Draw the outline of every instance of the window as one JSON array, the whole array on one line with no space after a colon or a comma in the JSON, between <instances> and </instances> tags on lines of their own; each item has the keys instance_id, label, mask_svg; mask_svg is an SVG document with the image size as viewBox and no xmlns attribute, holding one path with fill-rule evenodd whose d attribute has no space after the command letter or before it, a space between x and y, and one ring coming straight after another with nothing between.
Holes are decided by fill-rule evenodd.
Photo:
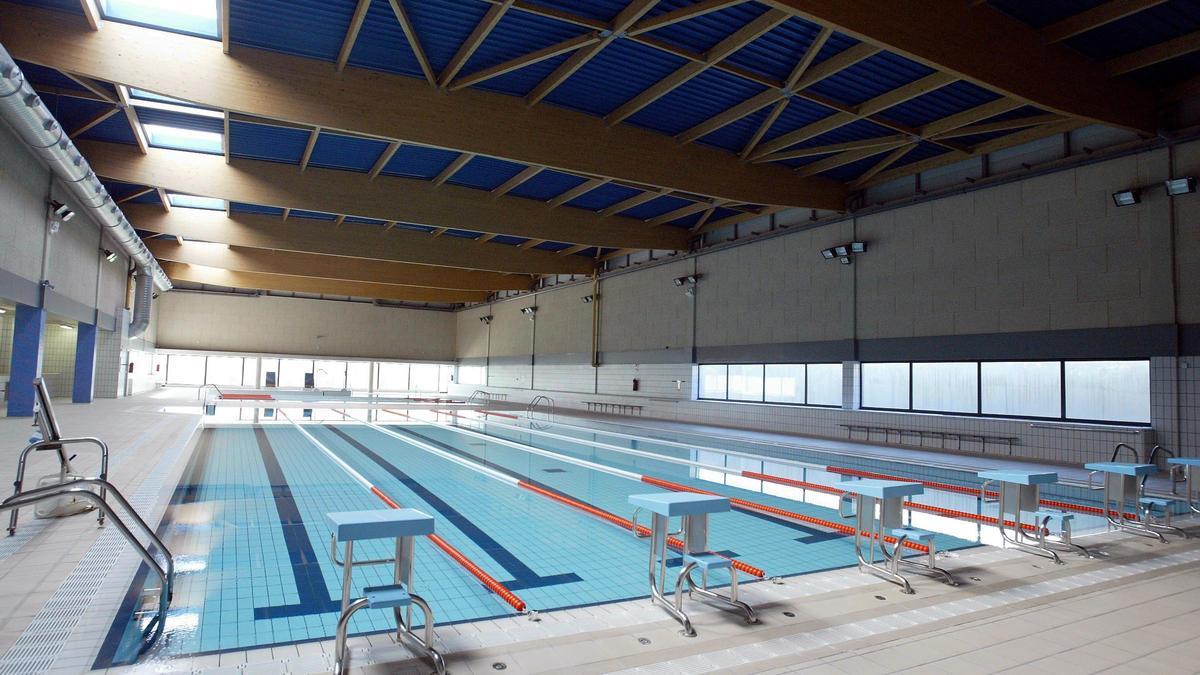
<instances>
[{"instance_id":1,"label":"window","mask_svg":"<svg viewBox=\"0 0 1200 675\"><path fill-rule=\"evenodd\" d=\"M1061 364L1056 361L1043 362L985 362L981 364L981 413L988 415L1057 418L1061 416Z\"/></svg>"},{"instance_id":2,"label":"window","mask_svg":"<svg viewBox=\"0 0 1200 675\"><path fill-rule=\"evenodd\" d=\"M346 387L346 361L316 361L314 364L315 386L320 389L329 389L340 390Z\"/></svg>"},{"instance_id":3,"label":"window","mask_svg":"<svg viewBox=\"0 0 1200 675\"><path fill-rule=\"evenodd\" d=\"M243 359L243 368L241 385L249 387L257 387L256 380L256 376L259 365L259 359L252 357L247 357Z\"/></svg>"},{"instance_id":4,"label":"window","mask_svg":"<svg viewBox=\"0 0 1200 675\"><path fill-rule=\"evenodd\" d=\"M1078 361L1065 363L1066 406L1066 416L1073 419L1118 421L1144 423L1150 423L1149 361Z\"/></svg>"},{"instance_id":5,"label":"window","mask_svg":"<svg viewBox=\"0 0 1200 675\"><path fill-rule=\"evenodd\" d=\"M213 38L219 37L216 0L102 0L101 5L105 18L172 31Z\"/></svg>"},{"instance_id":6,"label":"window","mask_svg":"<svg viewBox=\"0 0 1200 675\"><path fill-rule=\"evenodd\" d=\"M957 413L978 413L978 364L974 362L965 362L957 363L912 363L912 408L916 410Z\"/></svg>"},{"instance_id":7,"label":"window","mask_svg":"<svg viewBox=\"0 0 1200 675\"><path fill-rule=\"evenodd\" d=\"M205 380L205 365L206 357L201 355L173 354L168 356L166 384L183 385L203 385Z\"/></svg>"},{"instance_id":8,"label":"window","mask_svg":"<svg viewBox=\"0 0 1200 675\"><path fill-rule=\"evenodd\" d=\"M207 384L236 386L241 384L243 373L243 357L208 356L206 379Z\"/></svg>"},{"instance_id":9,"label":"window","mask_svg":"<svg viewBox=\"0 0 1200 675\"><path fill-rule=\"evenodd\" d=\"M763 379L763 365L728 365L728 400L759 402L763 401L764 386Z\"/></svg>"},{"instance_id":10,"label":"window","mask_svg":"<svg viewBox=\"0 0 1200 675\"><path fill-rule=\"evenodd\" d=\"M805 402L805 366L801 364L767 364L765 368L765 397L766 402L794 403L801 404Z\"/></svg>"},{"instance_id":11,"label":"window","mask_svg":"<svg viewBox=\"0 0 1200 675\"><path fill-rule=\"evenodd\" d=\"M415 363L410 365L410 390L420 392L435 392L439 391L440 370L438 364L417 364Z\"/></svg>"},{"instance_id":12,"label":"window","mask_svg":"<svg viewBox=\"0 0 1200 675\"><path fill-rule=\"evenodd\" d=\"M909 391L910 363L864 363L861 370L862 382L862 407L908 410L910 406Z\"/></svg>"},{"instance_id":13,"label":"window","mask_svg":"<svg viewBox=\"0 0 1200 675\"><path fill-rule=\"evenodd\" d=\"M223 154L223 138L221 134L214 132L180 128L156 124L144 124L148 142L153 147L219 154Z\"/></svg>"},{"instance_id":14,"label":"window","mask_svg":"<svg viewBox=\"0 0 1200 675\"><path fill-rule=\"evenodd\" d=\"M699 398L708 399L727 399L727 367L723 365L700 365L699 370Z\"/></svg>"},{"instance_id":15,"label":"window","mask_svg":"<svg viewBox=\"0 0 1200 675\"><path fill-rule=\"evenodd\" d=\"M168 199L171 205L184 208L193 208L211 210L225 210L225 200L215 198L190 195L175 193L168 193Z\"/></svg>"},{"instance_id":16,"label":"window","mask_svg":"<svg viewBox=\"0 0 1200 675\"><path fill-rule=\"evenodd\" d=\"M313 373L313 362L309 360L287 359L280 359L279 370L277 382L277 386L284 388L305 388L305 376Z\"/></svg>"},{"instance_id":17,"label":"window","mask_svg":"<svg viewBox=\"0 0 1200 675\"><path fill-rule=\"evenodd\" d=\"M485 366L476 366L460 365L458 368L458 383L465 385L483 385L485 382Z\"/></svg>"},{"instance_id":18,"label":"window","mask_svg":"<svg viewBox=\"0 0 1200 675\"><path fill-rule=\"evenodd\" d=\"M806 401L808 405L833 406L841 407L842 403L842 386L843 368L841 363L830 363L828 364L808 364L807 369Z\"/></svg>"},{"instance_id":19,"label":"window","mask_svg":"<svg viewBox=\"0 0 1200 675\"><path fill-rule=\"evenodd\" d=\"M409 365L405 363L380 362L378 365L376 390L400 392L409 390Z\"/></svg>"},{"instance_id":20,"label":"window","mask_svg":"<svg viewBox=\"0 0 1200 675\"><path fill-rule=\"evenodd\" d=\"M354 392L366 392L370 390L371 386L370 378L371 374L371 362L365 361L350 361L347 367L347 382L346 386Z\"/></svg>"}]
</instances>

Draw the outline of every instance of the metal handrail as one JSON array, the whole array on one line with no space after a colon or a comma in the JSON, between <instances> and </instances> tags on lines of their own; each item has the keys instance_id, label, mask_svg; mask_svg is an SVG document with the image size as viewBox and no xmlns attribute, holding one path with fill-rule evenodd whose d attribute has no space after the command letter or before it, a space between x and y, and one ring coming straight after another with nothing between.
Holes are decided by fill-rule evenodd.
<instances>
[{"instance_id":1,"label":"metal handrail","mask_svg":"<svg viewBox=\"0 0 1200 675\"><path fill-rule=\"evenodd\" d=\"M197 400L201 400L201 395L205 389L210 388L210 387L217 392L218 396L223 396L223 393L216 384L205 384L198 387L197 396ZM203 400L207 401L206 396Z\"/></svg>"},{"instance_id":2,"label":"metal handrail","mask_svg":"<svg viewBox=\"0 0 1200 675\"><path fill-rule=\"evenodd\" d=\"M1165 453L1168 457L1173 458L1177 456L1176 453L1168 449L1161 445L1156 444L1148 455L1145 463L1157 465L1157 457L1160 452ZM1172 494L1177 494L1177 485L1181 472L1182 467L1178 465L1171 465L1168 471L1168 477L1171 484L1171 490ZM1143 490L1149 475L1144 475L1141 480L1141 486Z\"/></svg>"},{"instance_id":3,"label":"metal handrail","mask_svg":"<svg viewBox=\"0 0 1200 675\"><path fill-rule=\"evenodd\" d=\"M99 509L107 514L118 530L135 549L142 559L160 580L158 607L155 618L147 626L143 634L146 641L142 648L142 652L161 635L169 605L173 595L174 563L169 550L115 487L105 480L94 478L78 478L64 483L37 488L12 496L0 503L0 512L25 506L66 495L90 501ZM141 543L105 498L84 486L96 486L106 493L107 498L115 500L165 558L165 566L160 564L148 548Z\"/></svg>"},{"instance_id":4,"label":"metal handrail","mask_svg":"<svg viewBox=\"0 0 1200 675\"><path fill-rule=\"evenodd\" d=\"M61 453L61 446L84 443L98 446L101 453L101 464L99 477L100 481L107 481L109 450L107 445L102 440L92 437L81 437L79 438L62 438L54 440L44 440L33 443L24 448L19 457L18 466L14 483L14 492L12 497L22 494L24 477L28 455L35 450L56 449ZM19 509L14 507L11 514L8 531L10 536L14 535L17 526ZM104 512L100 511L97 522L102 526L104 522ZM101 500L105 497L106 488L102 486L100 492ZM70 465L63 465L64 473ZM66 483L57 483L61 485Z\"/></svg>"},{"instance_id":5,"label":"metal handrail","mask_svg":"<svg viewBox=\"0 0 1200 675\"><path fill-rule=\"evenodd\" d=\"M545 426L540 426L534 415L537 411L539 405L546 409L545 414L546 419L542 421L542 425L547 425L553 423L553 416L556 406L553 398L543 395L539 395L534 397L527 407L526 412L530 419L530 424L536 428L545 428Z\"/></svg>"},{"instance_id":6,"label":"metal handrail","mask_svg":"<svg viewBox=\"0 0 1200 675\"><path fill-rule=\"evenodd\" d=\"M490 400L490 393L484 390L475 390L468 398L466 402L469 404L476 404L483 400Z\"/></svg>"},{"instance_id":7,"label":"metal handrail","mask_svg":"<svg viewBox=\"0 0 1200 675\"><path fill-rule=\"evenodd\" d=\"M1133 454L1133 462L1138 464L1139 460L1138 451L1128 444L1123 442L1117 444L1115 447L1112 455L1110 461L1116 462L1121 449L1124 448Z\"/></svg>"}]
</instances>

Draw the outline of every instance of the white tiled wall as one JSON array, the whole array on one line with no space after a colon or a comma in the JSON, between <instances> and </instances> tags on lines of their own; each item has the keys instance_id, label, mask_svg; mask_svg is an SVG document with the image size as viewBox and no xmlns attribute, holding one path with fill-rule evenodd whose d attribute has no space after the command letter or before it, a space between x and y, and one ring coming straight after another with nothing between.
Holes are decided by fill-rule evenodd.
<instances>
[{"instance_id":1,"label":"white tiled wall","mask_svg":"<svg viewBox=\"0 0 1200 675\"><path fill-rule=\"evenodd\" d=\"M70 397L72 393L76 350L77 333L75 329L64 329L59 321L51 319L46 323L43 347L43 360L42 375L52 396L57 397Z\"/></svg>"}]
</instances>

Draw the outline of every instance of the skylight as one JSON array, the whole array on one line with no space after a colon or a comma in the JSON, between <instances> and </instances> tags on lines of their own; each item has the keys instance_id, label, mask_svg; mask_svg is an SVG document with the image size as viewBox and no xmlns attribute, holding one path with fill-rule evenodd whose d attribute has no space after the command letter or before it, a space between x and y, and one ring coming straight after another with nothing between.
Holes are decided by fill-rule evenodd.
<instances>
[{"instance_id":1,"label":"skylight","mask_svg":"<svg viewBox=\"0 0 1200 675\"><path fill-rule=\"evenodd\" d=\"M212 210L225 210L225 203L223 199L175 193L168 193L168 200L172 206L187 208L192 208Z\"/></svg>"},{"instance_id":2,"label":"skylight","mask_svg":"<svg viewBox=\"0 0 1200 675\"><path fill-rule=\"evenodd\" d=\"M100 0L105 18L178 32L213 38L219 37L218 20L218 0Z\"/></svg>"},{"instance_id":3,"label":"skylight","mask_svg":"<svg viewBox=\"0 0 1200 675\"><path fill-rule=\"evenodd\" d=\"M223 137L220 133L153 124L143 124L150 145L156 147L219 154L223 154Z\"/></svg>"},{"instance_id":4,"label":"skylight","mask_svg":"<svg viewBox=\"0 0 1200 675\"><path fill-rule=\"evenodd\" d=\"M185 106L193 106L193 104L183 100L136 88L130 88L130 94L132 98L138 99L144 101L154 101Z\"/></svg>"}]
</instances>

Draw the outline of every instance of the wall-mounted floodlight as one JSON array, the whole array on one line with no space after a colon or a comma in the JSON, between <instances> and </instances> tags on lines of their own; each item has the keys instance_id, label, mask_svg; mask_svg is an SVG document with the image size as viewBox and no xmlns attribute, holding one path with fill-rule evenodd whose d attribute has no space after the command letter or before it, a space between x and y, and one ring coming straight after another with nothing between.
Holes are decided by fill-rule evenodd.
<instances>
[{"instance_id":1,"label":"wall-mounted floodlight","mask_svg":"<svg viewBox=\"0 0 1200 675\"><path fill-rule=\"evenodd\" d=\"M102 252L106 261L111 263L117 261L117 256L115 252L106 249L102 249Z\"/></svg>"},{"instance_id":2,"label":"wall-mounted floodlight","mask_svg":"<svg viewBox=\"0 0 1200 675\"><path fill-rule=\"evenodd\" d=\"M581 301L585 304L591 304L594 300L595 299L593 295L582 296Z\"/></svg>"},{"instance_id":3,"label":"wall-mounted floodlight","mask_svg":"<svg viewBox=\"0 0 1200 675\"><path fill-rule=\"evenodd\" d=\"M526 315L529 320L534 321L537 310L536 307L531 306L529 307L525 307L520 310L522 314Z\"/></svg>"},{"instance_id":4,"label":"wall-mounted floodlight","mask_svg":"<svg viewBox=\"0 0 1200 675\"><path fill-rule=\"evenodd\" d=\"M1197 187L1197 178L1194 176L1169 179L1164 182L1164 186L1169 196L1178 196L1195 192Z\"/></svg>"},{"instance_id":5,"label":"wall-mounted floodlight","mask_svg":"<svg viewBox=\"0 0 1200 675\"><path fill-rule=\"evenodd\" d=\"M821 251L822 258L827 259L827 260L832 259L836 257L833 248L828 248Z\"/></svg>"},{"instance_id":6,"label":"wall-mounted floodlight","mask_svg":"<svg viewBox=\"0 0 1200 675\"><path fill-rule=\"evenodd\" d=\"M490 325L493 319L493 315L479 316L479 320L486 325Z\"/></svg>"},{"instance_id":7,"label":"wall-mounted floodlight","mask_svg":"<svg viewBox=\"0 0 1200 675\"><path fill-rule=\"evenodd\" d=\"M695 285L701 277L703 275L695 274L684 276L673 279L672 282L675 286L680 287L687 285Z\"/></svg>"},{"instance_id":8,"label":"wall-mounted floodlight","mask_svg":"<svg viewBox=\"0 0 1200 675\"><path fill-rule=\"evenodd\" d=\"M866 246L867 246L865 242L850 242L850 251L855 254L864 253L866 250Z\"/></svg>"},{"instance_id":9,"label":"wall-mounted floodlight","mask_svg":"<svg viewBox=\"0 0 1200 675\"><path fill-rule=\"evenodd\" d=\"M1134 205L1140 203L1141 199L1140 197L1141 193L1140 189L1135 188L1112 193L1112 198L1116 207L1122 207Z\"/></svg>"},{"instance_id":10,"label":"wall-mounted floodlight","mask_svg":"<svg viewBox=\"0 0 1200 675\"><path fill-rule=\"evenodd\" d=\"M842 265L849 265L852 261L852 256L859 254L865 253L867 246L867 242L855 241L834 246L830 248L822 249L820 253L823 259L828 260L837 259Z\"/></svg>"},{"instance_id":11,"label":"wall-mounted floodlight","mask_svg":"<svg viewBox=\"0 0 1200 675\"><path fill-rule=\"evenodd\" d=\"M75 212L63 203L56 201L51 201L50 204L56 217L63 222L66 222L75 216Z\"/></svg>"}]
</instances>

